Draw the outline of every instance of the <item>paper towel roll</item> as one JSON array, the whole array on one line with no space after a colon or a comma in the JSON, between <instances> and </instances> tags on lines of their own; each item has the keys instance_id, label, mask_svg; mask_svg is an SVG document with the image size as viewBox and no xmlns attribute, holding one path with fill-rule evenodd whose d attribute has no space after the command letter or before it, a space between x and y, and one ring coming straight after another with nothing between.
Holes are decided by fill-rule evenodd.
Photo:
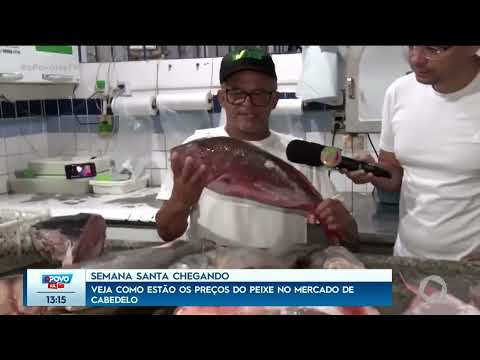
<instances>
[{"instance_id":1,"label":"paper towel roll","mask_svg":"<svg viewBox=\"0 0 480 360\"><path fill-rule=\"evenodd\" d=\"M280 99L277 104L276 108L272 111L271 115L301 115L302 113L302 100L300 99Z\"/></svg>"},{"instance_id":2,"label":"paper towel roll","mask_svg":"<svg viewBox=\"0 0 480 360\"><path fill-rule=\"evenodd\" d=\"M115 115L124 116L142 116L155 115L157 110L154 108L155 100L155 96L135 94L131 96L120 96L113 99L112 104L112 110Z\"/></svg>"},{"instance_id":3,"label":"paper towel roll","mask_svg":"<svg viewBox=\"0 0 480 360\"><path fill-rule=\"evenodd\" d=\"M296 92L299 97L306 101L313 100L319 100L322 102L336 104L341 96L341 92L338 87L339 83L338 72L338 61L336 53L328 52L323 52L320 46L306 46L302 55L302 72L299 79Z\"/></svg>"},{"instance_id":4,"label":"paper towel roll","mask_svg":"<svg viewBox=\"0 0 480 360\"><path fill-rule=\"evenodd\" d=\"M176 111L187 111L210 110L212 107L212 96L210 91L195 91L191 92L183 91L181 92L167 92L159 94L156 99L156 106L160 112L165 110Z\"/></svg>"}]
</instances>

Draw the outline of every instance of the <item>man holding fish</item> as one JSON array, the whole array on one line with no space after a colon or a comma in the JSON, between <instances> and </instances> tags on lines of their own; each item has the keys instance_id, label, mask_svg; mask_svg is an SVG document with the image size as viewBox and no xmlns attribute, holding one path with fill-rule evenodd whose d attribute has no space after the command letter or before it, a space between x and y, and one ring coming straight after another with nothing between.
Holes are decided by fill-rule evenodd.
<instances>
[{"instance_id":1,"label":"man holding fish","mask_svg":"<svg viewBox=\"0 0 480 360\"><path fill-rule=\"evenodd\" d=\"M307 222L321 225L331 243L355 247L358 243L357 225L349 212L339 200L326 168L288 163L285 153L288 143L296 138L292 136L278 133L269 129L269 117L279 98L277 91L277 78L273 61L270 55L258 49L243 49L231 53L223 58L220 71L221 88L218 93L218 98L226 114L226 126L215 128L198 130L180 146L172 150L172 170L162 186L159 198L166 200L156 217L158 232L162 239L170 241L180 237L186 232L188 237L194 239L209 239L219 243L265 248L307 242Z\"/></svg>"}]
</instances>

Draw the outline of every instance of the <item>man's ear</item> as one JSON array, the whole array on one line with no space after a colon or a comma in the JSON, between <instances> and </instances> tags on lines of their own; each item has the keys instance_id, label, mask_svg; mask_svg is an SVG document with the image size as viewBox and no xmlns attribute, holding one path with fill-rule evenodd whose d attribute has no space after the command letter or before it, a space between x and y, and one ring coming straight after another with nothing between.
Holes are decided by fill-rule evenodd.
<instances>
[{"instance_id":1,"label":"man's ear","mask_svg":"<svg viewBox=\"0 0 480 360\"><path fill-rule=\"evenodd\" d=\"M225 89L219 89L217 93L217 99L219 102L222 108L224 108L226 103L226 94Z\"/></svg>"},{"instance_id":2,"label":"man's ear","mask_svg":"<svg viewBox=\"0 0 480 360\"><path fill-rule=\"evenodd\" d=\"M276 90L273 95L272 106L272 110L276 108L279 98L279 94Z\"/></svg>"},{"instance_id":3,"label":"man's ear","mask_svg":"<svg viewBox=\"0 0 480 360\"><path fill-rule=\"evenodd\" d=\"M468 46L467 49L469 55L473 56L475 55L480 57L480 46Z\"/></svg>"}]
</instances>

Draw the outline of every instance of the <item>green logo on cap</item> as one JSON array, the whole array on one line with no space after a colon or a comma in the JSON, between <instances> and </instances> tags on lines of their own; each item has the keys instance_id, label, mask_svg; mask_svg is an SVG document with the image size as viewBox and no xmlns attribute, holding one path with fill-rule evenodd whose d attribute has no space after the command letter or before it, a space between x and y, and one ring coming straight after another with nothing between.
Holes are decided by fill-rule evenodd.
<instances>
[{"instance_id":1,"label":"green logo on cap","mask_svg":"<svg viewBox=\"0 0 480 360\"><path fill-rule=\"evenodd\" d=\"M257 49L244 49L239 52L232 54L232 59L233 61L237 61L246 58L253 58L259 60L266 56L265 52L263 50Z\"/></svg>"}]
</instances>

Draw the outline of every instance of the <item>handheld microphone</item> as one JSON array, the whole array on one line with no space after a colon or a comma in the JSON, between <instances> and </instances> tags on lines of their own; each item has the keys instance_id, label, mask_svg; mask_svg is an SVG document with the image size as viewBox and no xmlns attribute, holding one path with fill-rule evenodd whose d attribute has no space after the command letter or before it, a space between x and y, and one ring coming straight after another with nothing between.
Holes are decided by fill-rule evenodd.
<instances>
[{"instance_id":1,"label":"handheld microphone","mask_svg":"<svg viewBox=\"0 0 480 360\"><path fill-rule=\"evenodd\" d=\"M378 177L382 177L391 178L391 175L388 171L373 164L341 156L341 150L334 147L326 146L311 142L299 140L293 140L287 145L286 153L288 160L293 162L317 167L322 166L326 166L332 168L344 169L349 171L362 170L372 173Z\"/></svg>"}]
</instances>

